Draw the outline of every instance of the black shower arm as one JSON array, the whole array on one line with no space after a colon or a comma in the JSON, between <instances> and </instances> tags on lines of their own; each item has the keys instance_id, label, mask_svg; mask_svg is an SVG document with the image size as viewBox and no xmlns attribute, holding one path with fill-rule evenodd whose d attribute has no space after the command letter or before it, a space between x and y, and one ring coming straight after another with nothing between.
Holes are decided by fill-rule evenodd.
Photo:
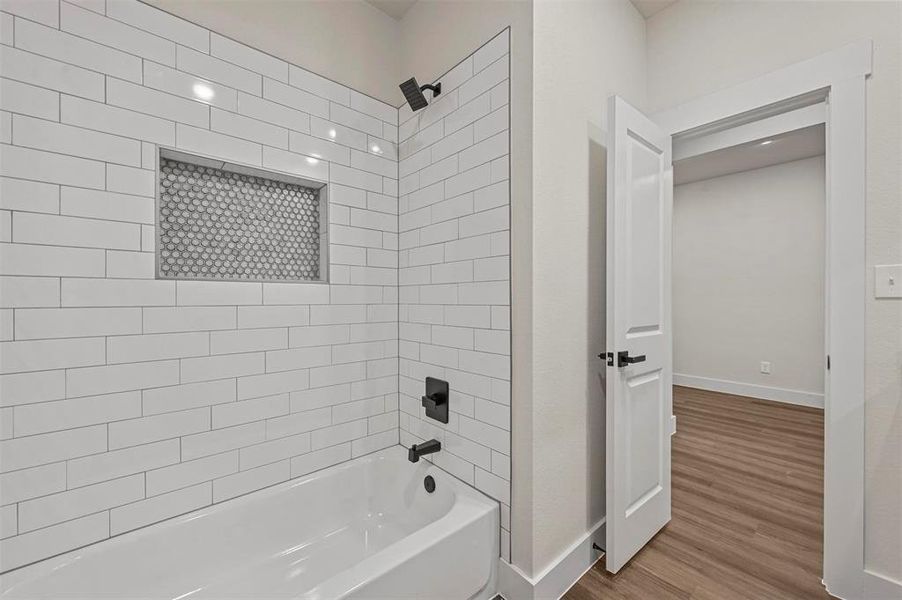
<instances>
[{"instance_id":1,"label":"black shower arm","mask_svg":"<svg viewBox=\"0 0 902 600\"><path fill-rule=\"evenodd\" d=\"M438 82L434 84L427 84L420 86L420 91L429 90L433 92L433 98L441 94L441 82Z\"/></svg>"}]
</instances>

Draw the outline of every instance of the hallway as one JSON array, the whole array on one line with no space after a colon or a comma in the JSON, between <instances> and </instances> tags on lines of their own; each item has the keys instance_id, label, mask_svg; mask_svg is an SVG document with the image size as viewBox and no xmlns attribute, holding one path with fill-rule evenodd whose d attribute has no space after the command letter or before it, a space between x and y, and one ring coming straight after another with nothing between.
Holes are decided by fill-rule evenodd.
<instances>
[{"instance_id":1,"label":"hallway","mask_svg":"<svg viewBox=\"0 0 902 600\"><path fill-rule=\"evenodd\" d=\"M671 522L615 577L605 572L602 559L563 596L568 600L629 598L732 599L805 599L830 598L821 585L823 461L823 411L815 409L675 386L673 402L678 425L672 448L673 513Z\"/></svg>"}]
</instances>

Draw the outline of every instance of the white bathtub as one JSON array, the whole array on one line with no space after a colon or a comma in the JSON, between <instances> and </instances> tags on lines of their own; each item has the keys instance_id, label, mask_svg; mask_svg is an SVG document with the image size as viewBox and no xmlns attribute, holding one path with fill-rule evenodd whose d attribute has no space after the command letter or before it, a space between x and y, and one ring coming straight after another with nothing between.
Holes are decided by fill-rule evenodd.
<instances>
[{"instance_id":1,"label":"white bathtub","mask_svg":"<svg viewBox=\"0 0 902 600\"><path fill-rule=\"evenodd\" d=\"M266 598L338 599L351 598L485 599L494 596L499 546L499 507L495 502L422 460L414 465L407 461L405 449L397 446L292 481L13 571L0 578L1 598L127 598L131 599ZM436 491L427 494L423 484L426 474L435 478Z\"/></svg>"}]
</instances>

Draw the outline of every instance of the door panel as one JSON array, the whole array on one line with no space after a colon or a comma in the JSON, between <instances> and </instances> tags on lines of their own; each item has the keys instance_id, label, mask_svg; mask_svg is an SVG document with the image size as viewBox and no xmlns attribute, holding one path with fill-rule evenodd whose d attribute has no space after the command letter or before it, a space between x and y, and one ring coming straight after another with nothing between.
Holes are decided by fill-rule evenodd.
<instances>
[{"instance_id":1,"label":"door panel","mask_svg":"<svg viewBox=\"0 0 902 600\"><path fill-rule=\"evenodd\" d=\"M608 190L607 195L607 350L610 354L606 382L606 567L616 573L670 518L670 423L672 411L672 338L670 305L672 185L671 140L645 116L618 97L609 100ZM621 365L617 353L625 351L637 361Z\"/></svg>"}]
</instances>

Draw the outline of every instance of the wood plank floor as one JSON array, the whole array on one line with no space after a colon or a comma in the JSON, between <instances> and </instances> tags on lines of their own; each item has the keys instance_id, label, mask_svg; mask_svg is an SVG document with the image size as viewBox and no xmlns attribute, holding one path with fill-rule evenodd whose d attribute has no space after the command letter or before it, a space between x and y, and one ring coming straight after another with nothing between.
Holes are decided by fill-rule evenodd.
<instances>
[{"instance_id":1,"label":"wood plank floor","mask_svg":"<svg viewBox=\"0 0 902 600\"><path fill-rule=\"evenodd\" d=\"M813 409L675 386L673 399L678 428L672 444L672 521L614 577L605 571L602 559L563 596L569 600L620 599L811 599L830 598L821 584L823 459L823 411Z\"/></svg>"}]
</instances>

